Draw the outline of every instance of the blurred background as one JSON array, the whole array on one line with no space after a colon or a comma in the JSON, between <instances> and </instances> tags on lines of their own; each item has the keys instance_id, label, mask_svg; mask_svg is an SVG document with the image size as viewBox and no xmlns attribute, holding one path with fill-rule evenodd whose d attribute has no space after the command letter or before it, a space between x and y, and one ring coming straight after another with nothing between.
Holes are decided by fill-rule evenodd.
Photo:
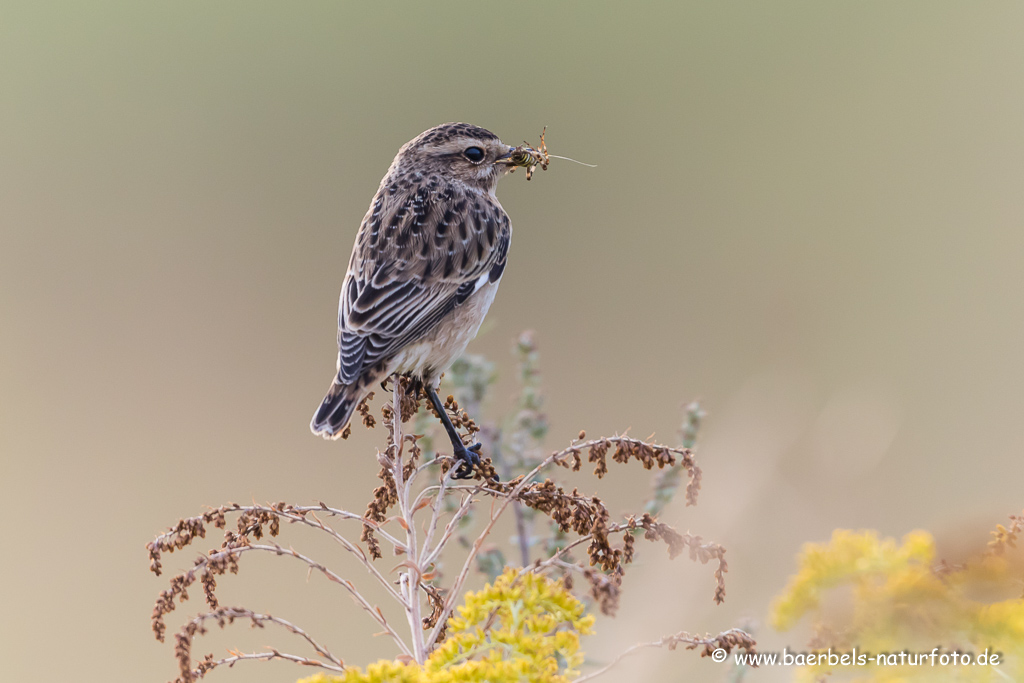
<instances>
[{"instance_id":1,"label":"blurred background","mask_svg":"<svg viewBox=\"0 0 1024 683\"><path fill-rule=\"evenodd\" d=\"M708 414L698 447L705 480L699 507L670 506L662 519L728 547L727 602L713 606L711 570L643 546L616 619L602 619L585 649L600 656L681 629L716 632L753 617L763 648L803 645L803 634L774 634L764 620L771 599L785 584L803 542L826 540L834 528L874 528L889 536L929 528L950 560L984 546L986 530L1021 508L1024 477L1024 191L1024 5L930 2L623 3L4 3L0 19L0 485L6 520L0 563L0 679L16 681L58 671L81 681L165 681L177 675L171 644L156 644L148 627L152 601L167 582L148 573L144 543L178 519L224 502L325 501L362 511L375 481L374 449L383 435L357 427L349 442L323 442L306 427L334 372L337 296L358 223L399 145L431 126L456 119L486 126L511 143L535 139L546 124L550 151L598 165L592 169L556 160L528 184L521 172L503 180L498 193L515 226L510 264L485 329L469 349L497 362L502 379L487 409L500 415L515 389L512 340L524 328L537 331L552 423L549 445L563 445L583 427L593 436L620 431L675 442L684 403L699 397ZM246 557L240 576L221 579L221 599L305 624L351 664L395 654L348 598L288 562ZM633 658L604 680L723 680L725 669L690 652L651 652ZM571 482L625 513L648 496L651 473L613 464L605 481L583 473ZM195 653L290 644L287 635L235 628L197 642ZM216 671L210 681L288 681L311 672L283 662ZM199 590L168 619L171 634L201 606ZM747 681L782 681L793 672L753 671ZM167 557L168 571L190 565L189 553Z\"/></svg>"}]
</instances>

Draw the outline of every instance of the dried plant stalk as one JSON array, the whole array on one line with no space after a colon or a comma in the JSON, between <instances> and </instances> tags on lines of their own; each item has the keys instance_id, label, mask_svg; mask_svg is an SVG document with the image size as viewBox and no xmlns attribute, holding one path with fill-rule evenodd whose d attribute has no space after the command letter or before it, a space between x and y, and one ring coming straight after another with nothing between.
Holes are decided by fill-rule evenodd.
<instances>
[{"instance_id":1,"label":"dried plant stalk","mask_svg":"<svg viewBox=\"0 0 1024 683\"><path fill-rule=\"evenodd\" d=\"M608 664L592 672L574 679L573 683L581 683L595 678L610 670L626 657L633 654L642 649L664 647L670 650L674 650L681 644L685 644L688 650L702 648L701 657L711 656L712 652L718 649L724 650L727 655L734 649L741 649L751 653L755 652L756 643L750 635L739 629L731 629L714 636L709 634L702 637L690 635L684 631L673 635L665 636L657 641L636 644L621 653Z\"/></svg>"},{"instance_id":2,"label":"dried plant stalk","mask_svg":"<svg viewBox=\"0 0 1024 683\"><path fill-rule=\"evenodd\" d=\"M331 671L344 670L344 663L299 626L243 607L220 607L216 594L218 577L238 572L241 557L256 551L291 557L341 587L395 643L400 655L422 664L444 639L449 619L481 557L501 567L505 558L499 549L485 546L506 509L515 508L521 554L528 560L531 548L542 545L550 550L520 571L550 574L571 586L573 575L581 577L591 599L604 613L613 614L619 602L623 575L635 556L637 538L664 543L672 559L685 551L695 561L716 563L714 601L724 600L725 549L694 535L679 533L648 512L615 520L600 498L571 491L546 476L560 468L578 473L586 457L599 479L608 471L609 461L674 472L673 489L685 479L686 504L696 505L702 475L691 448L668 446L621 435L588 440L583 432L565 448L534 458L530 446L547 429L540 407L534 361L524 364L525 389L522 407L529 419L515 421L505 430L475 424L451 395L443 407L466 438L488 429L494 453L507 443L512 460L502 462L504 481L499 481L489 457L474 470L475 482L453 482L455 460L421 447L422 434L406 434L402 425L419 411L423 394L405 378L396 378L391 385L391 400L382 407L387 446L377 453L380 482L364 515L325 505L225 505L181 521L147 545L151 571L160 576L165 554L186 548L205 535L209 526L225 530L220 547L196 558L191 568L173 577L153 608L153 634L164 640L166 615L188 597L188 589L198 581L211 610L188 621L175 638L180 673L176 683L192 683L214 668L239 662L282 659ZM212 619L224 626L242 618L259 627L275 623L306 641L318 657L314 659L280 652L234 653L218 660L211 654L193 664L192 649L195 636L205 633L204 623ZM304 553L262 539L282 534L282 522L312 527L356 557L367 573L403 611L407 625L401 629L389 622L381 608L368 600L360 586ZM546 518L559 543L539 544L530 537L536 517ZM466 549L457 573L446 581L441 570L448 551L458 545ZM383 557L382 543L402 558L395 574L381 572L374 561ZM332 520L356 522L366 551L333 526ZM690 648L716 641L679 634L658 642L669 647L685 642ZM530 337L518 347L526 359L536 354ZM490 499L490 513L477 521L474 508ZM377 424L365 408L362 421L368 428ZM738 635L733 647L753 647ZM528 470L520 476L511 476L512 465ZM585 548L585 560L574 559L573 552ZM521 157L529 173L533 156ZM476 524L472 540L465 533ZM465 377L485 376L467 371Z\"/></svg>"}]
</instances>

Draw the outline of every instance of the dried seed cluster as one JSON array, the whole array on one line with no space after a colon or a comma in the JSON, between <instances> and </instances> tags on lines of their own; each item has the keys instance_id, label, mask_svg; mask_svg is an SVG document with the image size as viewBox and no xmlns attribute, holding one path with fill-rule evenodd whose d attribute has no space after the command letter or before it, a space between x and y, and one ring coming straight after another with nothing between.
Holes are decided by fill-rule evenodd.
<instances>
[{"instance_id":1,"label":"dried seed cluster","mask_svg":"<svg viewBox=\"0 0 1024 683\"><path fill-rule=\"evenodd\" d=\"M646 540L659 540L667 544L670 558L675 558L684 550L688 550L691 561L699 562L704 565L713 560L718 561L714 574L716 585L714 599L717 604L723 603L725 596L725 588L724 575L729 569L724 557L725 549L717 543L704 543L702 537L689 534L680 534L669 525L657 522L649 513L644 513L639 520L630 519L628 525L632 528L642 528Z\"/></svg>"},{"instance_id":2,"label":"dried seed cluster","mask_svg":"<svg viewBox=\"0 0 1024 683\"><path fill-rule=\"evenodd\" d=\"M419 408L420 402L426 400L427 396L420 382L408 376L404 375L399 377L400 386L402 423L406 423L415 416ZM381 387L389 392L393 391L394 377L389 377L382 383ZM381 409L386 422L391 421L391 411L390 406L386 405Z\"/></svg>"},{"instance_id":3,"label":"dried seed cluster","mask_svg":"<svg viewBox=\"0 0 1024 683\"><path fill-rule=\"evenodd\" d=\"M622 580L624 573L621 568L607 574L588 568L581 572L590 584L589 594L598 606L603 615L614 616L619 606Z\"/></svg>"},{"instance_id":4,"label":"dried seed cluster","mask_svg":"<svg viewBox=\"0 0 1024 683\"><path fill-rule=\"evenodd\" d=\"M624 464L633 459L641 463L645 469L651 470L656 464L659 469L678 465L687 472L689 479L686 489L687 505L696 505L701 483L701 472L690 449L648 443L641 440L623 436L616 436L575 444L566 450L555 459L556 464L578 472L582 466L582 453L586 450L588 462L596 463L594 473L599 479L608 473L607 454L612 451L612 460ZM580 439L584 439L585 433L580 432Z\"/></svg>"},{"instance_id":5,"label":"dried seed cluster","mask_svg":"<svg viewBox=\"0 0 1024 683\"><path fill-rule=\"evenodd\" d=\"M398 496L393 473L387 466L383 466L378 474L383 484L374 489L373 498L368 505L364 517L375 522L382 523L386 520L388 510L398 502ZM379 542L373 532L373 527L364 523L360 539L366 544L370 555L374 559L380 559L382 554Z\"/></svg>"},{"instance_id":6,"label":"dried seed cluster","mask_svg":"<svg viewBox=\"0 0 1024 683\"><path fill-rule=\"evenodd\" d=\"M581 495L576 488L570 494L549 479L542 482L537 482L524 487L515 495L515 499L527 506L548 516L561 532L575 531L579 536L589 536L591 540L588 552L591 566L598 566L605 571L615 571L621 563L622 551L611 547L609 536L609 513L599 497ZM490 482L491 486L508 496L514 492L521 480L514 480L508 483Z\"/></svg>"},{"instance_id":7,"label":"dried seed cluster","mask_svg":"<svg viewBox=\"0 0 1024 683\"><path fill-rule=\"evenodd\" d=\"M701 657L709 657L718 649L724 649L727 655L735 649L741 649L751 653L755 652L756 642L749 634L739 629L731 629L713 636L706 633L704 637L694 636L684 632L664 637L657 645L666 647L670 650L674 650L681 644L685 644L688 650L701 648Z\"/></svg>"},{"instance_id":8,"label":"dried seed cluster","mask_svg":"<svg viewBox=\"0 0 1024 683\"><path fill-rule=\"evenodd\" d=\"M357 407L356 411L359 415L362 423L366 428L371 429L375 427L376 423L376 419L372 414L370 410L369 403L374 397L374 392L370 391L360 402ZM347 440L351 434L351 428L352 422L350 421L342 431L341 436L342 440Z\"/></svg>"},{"instance_id":9,"label":"dried seed cluster","mask_svg":"<svg viewBox=\"0 0 1024 683\"><path fill-rule=\"evenodd\" d=\"M375 427L376 421L370 410L369 403L373 398L376 393L371 391L360 403L357 407L357 411L361 418L362 423L366 428L371 429Z\"/></svg>"},{"instance_id":10,"label":"dried seed cluster","mask_svg":"<svg viewBox=\"0 0 1024 683\"><path fill-rule=\"evenodd\" d=\"M425 629L433 628L438 622L444 611L444 596L442 590L430 583L421 584L431 607L431 613L422 619L423 627ZM444 640L444 630L439 640Z\"/></svg>"},{"instance_id":11,"label":"dried seed cluster","mask_svg":"<svg viewBox=\"0 0 1024 683\"><path fill-rule=\"evenodd\" d=\"M1018 538L1024 531L1024 511L1019 515L1009 515L1011 523L1008 527L1001 524L997 524L996 529L989 534L994 538L988 543L990 554L999 555L1003 555L1008 548L1015 548Z\"/></svg>"},{"instance_id":12,"label":"dried seed cluster","mask_svg":"<svg viewBox=\"0 0 1024 683\"><path fill-rule=\"evenodd\" d=\"M155 604L151 617L153 632L158 640L164 641L166 630L164 616L175 609L175 601L182 602L188 599L188 588L199 578L207 603L214 611L220 607L215 594L217 576L238 571L238 550L249 545L249 538L261 539L264 535L264 526L271 536L276 536L280 530L279 512L302 516L307 514L282 501L269 508L244 508L236 504L228 504L199 516L180 520L176 525L147 545L151 571L158 576L162 573L162 554L182 549L189 545L197 538L205 538L207 524L212 524L217 528L226 528L226 513L239 512L236 531L227 530L220 548L196 559L193 568L172 578L169 589L162 591Z\"/></svg>"},{"instance_id":13,"label":"dried seed cluster","mask_svg":"<svg viewBox=\"0 0 1024 683\"><path fill-rule=\"evenodd\" d=\"M204 623L209 619L215 620L218 626L222 629L234 622L236 618L249 618L252 628L264 628L264 615L258 615L248 610L236 608L217 608L212 612L192 620L175 636L175 657L179 666L179 677L176 682L187 683L202 677L210 670L216 666L213 654L208 654L192 669L192 657L191 653L192 643L195 636L204 634L208 631Z\"/></svg>"},{"instance_id":14,"label":"dried seed cluster","mask_svg":"<svg viewBox=\"0 0 1024 683\"><path fill-rule=\"evenodd\" d=\"M722 603L725 595L724 574L727 570L723 547L705 542L699 536L678 533L646 512L639 520L631 516L625 524L611 524L609 511L598 497L582 495L576 488L570 493L550 479L522 486L522 477L501 483L488 477L486 492L500 496L513 496L517 502L550 518L558 534L573 532L590 543L587 549L589 567L576 567L590 583L590 593L605 614L613 614L618 606L624 564L632 562L635 552L635 533L642 528L645 540L660 541L667 545L670 558L674 558L688 548L691 560L707 563L714 559L718 564L715 573L715 602ZM696 504L701 482L701 472L690 449L671 447L622 436L585 441L585 432L581 431L577 443L551 456L554 463L575 471L580 471L584 452L589 462L596 463L595 474L601 479L607 472L608 453L612 453L612 460L621 464L634 460L641 463L645 469L675 467L687 472L686 500L689 505ZM613 547L612 535L622 532L622 547Z\"/></svg>"},{"instance_id":15,"label":"dried seed cluster","mask_svg":"<svg viewBox=\"0 0 1024 683\"><path fill-rule=\"evenodd\" d=\"M499 427L488 424L484 431L450 395L442 406L467 445L479 431L486 448L500 458L503 445L516 452L518 471L530 470L529 478L500 482L488 457L475 470L476 483L455 483L443 475L457 463L450 457L438 457L439 469L422 465L421 435L402 433L390 402L381 407L387 447L378 453L380 481L363 516L322 505L299 508L283 502L268 506L230 504L181 521L148 545L151 571L160 576L162 554L182 549L205 535L209 525L226 530L220 547L198 557L190 569L170 579L170 587L159 595L153 610L152 629L159 641L166 637L165 616L188 597L188 589L198 580L211 611L193 618L174 638L180 675L176 683L191 683L214 668L244 660L282 659L341 672L344 666L296 626L279 619L240 608L221 607L216 596L217 576L238 572L239 556L252 550L296 557L344 587L410 658L410 652L380 609L361 596L353 583L299 552L259 539L280 534L282 519L316 527L340 541L392 595L411 610L409 596L420 590L429 610L408 613L429 635L419 650L429 652L443 641L455 599L471 566L508 565L499 547L486 551L484 542L503 509L513 508L520 538L528 538L537 513L549 518L553 536L543 560L530 561L530 547L521 542L524 568L519 575L551 572L571 590L575 576L583 576L591 598L604 614L614 614L619 605L626 566L634 560L637 538L664 543L671 559L686 551L693 562L716 562L714 601L724 600L725 551L721 546L672 528L648 512L614 521L602 499L565 488L550 479L533 480L555 464L579 472L585 457L600 479L607 473L609 459L620 464L637 461L646 469L666 470L673 475L659 480L661 488L674 490L686 472L686 504L696 504L702 475L690 448L665 446L620 435L587 441L584 432L567 448L544 457L538 449L546 424L536 386L528 382L521 405L532 418L513 422L513 433L504 441ZM193 638L206 632L205 622L212 619L222 627L244 617L258 628L271 621L305 638L326 661L321 662L274 650L251 654L234 653L219 661L210 655L192 665ZM450 541L464 539L457 527L471 528L472 503L485 496L494 497L490 518L478 538L463 541L468 554L462 571L447 590L435 584L440 579L441 549ZM701 638L682 633L663 638L658 646L704 648L705 655L717 647L751 649L754 641L740 630ZM404 424L414 417L426 397L421 386L403 376L394 392ZM359 522L368 554L319 520L321 512ZM381 573L372 561L382 557L381 540L408 557L401 563L400 594L395 591L392 577ZM413 483L420 474L441 471L440 501ZM995 546L1012 545L1024 522L1024 516L999 533ZM413 529L437 530L435 549L417 547ZM357 409L365 428L377 425L368 405L372 393ZM384 527L390 516L407 534ZM582 564L570 555L577 547L587 555ZM237 514L235 528L228 530L227 514ZM427 523L416 514L423 509L433 515ZM437 516L452 516L446 528Z\"/></svg>"}]
</instances>

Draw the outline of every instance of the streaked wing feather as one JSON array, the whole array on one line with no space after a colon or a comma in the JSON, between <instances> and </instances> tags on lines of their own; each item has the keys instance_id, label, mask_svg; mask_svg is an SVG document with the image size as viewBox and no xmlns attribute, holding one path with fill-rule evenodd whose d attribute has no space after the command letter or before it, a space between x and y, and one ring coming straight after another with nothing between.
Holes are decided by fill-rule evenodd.
<instances>
[{"instance_id":1,"label":"streaked wing feather","mask_svg":"<svg viewBox=\"0 0 1024 683\"><path fill-rule=\"evenodd\" d=\"M343 289L339 314L340 381L351 384L367 369L425 335L433 326L486 282L496 281L505 265L511 229L507 216L496 201L452 188L430 191L425 188L404 195L382 185L363 221Z\"/></svg>"}]
</instances>

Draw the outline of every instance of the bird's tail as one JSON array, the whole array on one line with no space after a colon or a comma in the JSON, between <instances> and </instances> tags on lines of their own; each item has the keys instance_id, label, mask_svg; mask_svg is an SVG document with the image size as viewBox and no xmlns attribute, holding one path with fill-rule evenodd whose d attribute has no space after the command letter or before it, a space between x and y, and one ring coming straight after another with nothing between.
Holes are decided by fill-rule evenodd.
<instances>
[{"instance_id":1,"label":"bird's tail","mask_svg":"<svg viewBox=\"0 0 1024 683\"><path fill-rule=\"evenodd\" d=\"M362 398L357 383L349 385L341 384L336 377L327 394L312 419L310 425L312 432L326 439L333 440L339 438Z\"/></svg>"}]
</instances>

